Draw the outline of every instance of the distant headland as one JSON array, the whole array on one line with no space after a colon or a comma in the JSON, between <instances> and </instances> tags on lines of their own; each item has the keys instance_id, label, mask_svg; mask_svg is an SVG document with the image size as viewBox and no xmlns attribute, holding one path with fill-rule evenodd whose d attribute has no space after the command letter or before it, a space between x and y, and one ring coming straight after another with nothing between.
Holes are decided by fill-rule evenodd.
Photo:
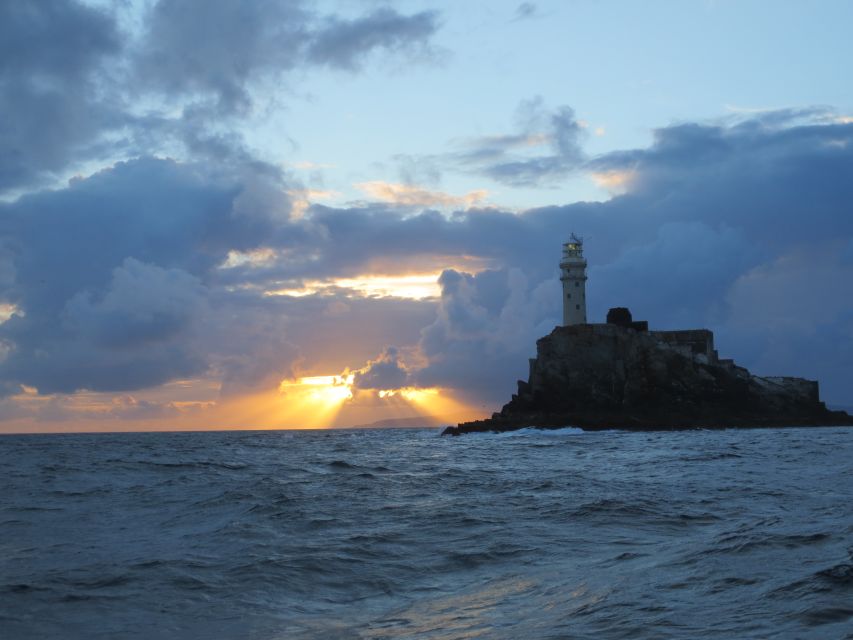
<instances>
[{"instance_id":1,"label":"distant headland","mask_svg":"<svg viewBox=\"0 0 853 640\"><path fill-rule=\"evenodd\" d=\"M829 410L819 398L818 382L795 377L759 377L728 359L719 359L711 330L650 331L646 321L634 321L628 308L611 308L605 324L586 323L586 265L582 240L573 234L565 245L560 265L563 288L563 325L537 341L537 356L531 360L528 381L518 381L518 393L492 418L459 424L442 431L446 435L491 431L509 431L527 427L643 430L709 428L853 425L853 417L845 412Z\"/></svg>"}]
</instances>

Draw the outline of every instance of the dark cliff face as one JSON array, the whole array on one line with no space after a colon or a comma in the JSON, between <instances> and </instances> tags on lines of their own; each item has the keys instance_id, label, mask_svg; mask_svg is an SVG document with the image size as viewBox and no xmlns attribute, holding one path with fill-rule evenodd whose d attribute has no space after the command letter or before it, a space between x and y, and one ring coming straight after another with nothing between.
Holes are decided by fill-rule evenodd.
<instances>
[{"instance_id":1,"label":"dark cliff face","mask_svg":"<svg viewBox=\"0 0 853 640\"><path fill-rule=\"evenodd\" d=\"M651 334L620 326L595 324L560 327L537 342L537 358L531 361L529 382L520 381L518 394L490 419L450 427L444 433L455 434L471 431L508 430L529 426L554 427L571 425L589 428L668 428L853 424L853 417L841 412L828 411L819 399L817 382L794 378L764 378L753 375L729 361L717 361L715 355L694 352L690 348L667 343Z\"/></svg>"}]
</instances>

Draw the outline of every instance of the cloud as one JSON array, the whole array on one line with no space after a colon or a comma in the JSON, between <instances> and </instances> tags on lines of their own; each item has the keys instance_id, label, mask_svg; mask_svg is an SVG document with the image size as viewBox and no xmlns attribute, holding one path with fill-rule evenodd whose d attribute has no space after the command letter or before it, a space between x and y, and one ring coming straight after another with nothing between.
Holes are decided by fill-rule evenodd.
<instances>
[{"instance_id":1,"label":"cloud","mask_svg":"<svg viewBox=\"0 0 853 640\"><path fill-rule=\"evenodd\" d=\"M279 2L266 0L245 4L222 0L160 0L151 9L145 20L145 31L136 55L136 75L147 87L168 96L207 95L215 96L219 113L233 113L248 110L252 103L247 84L259 74L276 70L284 71L293 68L298 60L300 50L308 39L307 26L308 14L300 2Z\"/></svg>"},{"instance_id":2,"label":"cloud","mask_svg":"<svg viewBox=\"0 0 853 640\"><path fill-rule=\"evenodd\" d=\"M378 358L372 360L363 368L354 373L353 387L357 389L392 390L409 386L409 373L400 362L398 356L398 350L394 347L387 347Z\"/></svg>"},{"instance_id":3,"label":"cloud","mask_svg":"<svg viewBox=\"0 0 853 640\"><path fill-rule=\"evenodd\" d=\"M342 19L334 16L327 18L316 32L307 51L307 59L315 63L343 69L357 69L364 57L374 49L385 49L395 51L430 53L428 46L431 36L438 30L438 14L434 11L424 11L407 17L390 8L382 7L365 16L350 20Z\"/></svg>"},{"instance_id":4,"label":"cloud","mask_svg":"<svg viewBox=\"0 0 853 640\"><path fill-rule=\"evenodd\" d=\"M589 317L601 320L609 306L627 305L658 328L707 326L717 331L720 350L765 373L796 374L811 357L802 329L822 317L820 343L835 342L838 354L850 350L853 291L847 272L853 223L845 208L853 195L848 177L853 169L853 126L820 116L815 123L792 120L790 113L757 118L728 124L683 123L658 130L652 147L604 155L589 162L598 171L632 176L623 182L624 194L609 201L543 208L515 215L495 210L459 212L448 218L428 213L405 217L372 208L346 209L314 208L311 218L336 250L334 269L350 269L357 263L368 264L374 253L365 247L378 247L389 258L438 253L474 255L510 270L489 270L493 281L512 283L495 287L491 296L481 293L486 276L447 271L441 281L443 293L436 320L424 330L419 346L429 364L411 375L422 386L451 385L493 396L492 389L506 389L506 378L524 375L527 350L558 318L558 309L547 310L546 299L557 305L560 292L540 293L556 285L557 240L573 230L587 235L590 264ZM799 306L794 290L788 293L790 322L775 325L773 343L750 338L756 329L737 321L745 312L740 300L750 299L756 309L773 309L772 296L786 295L770 284L750 288L748 296L736 295L747 275L803 255L819 256L821 260L796 259L800 275L787 281L796 289L811 280L827 284L827 295ZM821 379L829 401L850 397L842 384L853 372L832 356L808 369ZM790 337L790 349L778 346ZM516 324L504 324L514 316Z\"/></svg>"},{"instance_id":5,"label":"cloud","mask_svg":"<svg viewBox=\"0 0 853 640\"><path fill-rule=\"evenodd\" d=\"M410 185L380 181L371 181L354 185L373 199L395 205L407 207L461 207L466 208L477 205L483 202L489 193L485 190L476 190L461 196L455 196L439 191L432 191Z\"/></svg>"},{"instance_id":6,"label":"cloud","mask_svg":"<svg viewBox=\"0 0 853 640\"><path fill-rule=\"evenodd\" d=\"M515 21L527 19L534 17L538 14L538 8L535 3L529 2L522 2L517 7L515 11L514 18Z\"/></svg>"},{"instance_id":7,"label":"cloud","mask_svg":"<svg viewBox=\"0 0 853 640\"><path fill-rule=\"evenodd\" d=\"M628 169L621 170L593 171L590 175L595 183L599 186L605 189L613 195L620 195L630 190L632 180L635 178L635 171Z\"/></svg>"},{"instance_id":8,"label":"cloud","mask_svg":"<svg viewBox=\"0 0 853 640\"><path fill-rule=\"evenodd\" d=\"M121 36L113 17L101 10L74 2L57 1L44 3L10 2L0 3L0 111L4 114L0 127L0 192L44 180L53 172L61 170L69 163L100 155L100 135L105 129L121 127L126 121L113 96L106 95L100 79L106 71L104 67L122 51Z\"/></svg>"},{"instance_id":9,"label":"cloud","mask_svg":"<svg viewBox=\"0 0 853 640\"><path fill-rule=\"evenodd\" d=\"M539 208L520 213L475 208L443 214L380 203L346 208L311 206L302 217L291 217L280 178L263 172L229 172L215 165L145 158L123 163L54 191L41 191L0 206L0 302L20 310L0 325L0 385L13 396L23 384L45 393L90 389L130 392L188 376L220 383L225 394L275 387L276 381L312 366L319 376L372 360L362 383L404 371L411 386L454 388L495 405L509 396L516 378L524 377L536 340L560 320L560 293L557 272L560 242L573 230L588 238L590 319L602 321L608 307L626 305L657 328L708 326L716 331L721 352L765 373L814 375L831 401L848 401L853 345L849 202L853 201L853 124L833 121L793 122L763 116L731 124L683 123L659 130L649 148L626 150L586 161L596 172L633 172L623 194L604 202ZM263 295L275 288L375 274L416 273L441 265L458 265L442 272L439 300L348 297L333 289L300 298ZM387 344L398 345L398 353L374 357Z\"/></svg>"},{"instance_id":10,"label":"cloud","mask_svg":"<svg viewBox=\"0 0 853 640\"><path fill-rule=\"evenodd\" d=\"M395 164L400 181L409 186L418 185L436 186L440 181L442 176L441 167L442 159L437 156L433 156L402 154L395 154L392 158Z\"/></svg>"},{"instance_id":11,"label":"cloud","mask_svg":"<svg viewBox=\"0 0 853 640\"><path fill-rule=\"evenodd\" d=\"M316 65L355 71L370 52L382 49L395 52L407 52L428 47L429 40L438 28L436 13L426 12L406 16L390 8L378 9L366 15L347 20L333 15L320 18L307 3L279 0L259 0L248 4L226 0L160 0L151 10L146 22L146 31L136 58L138 75L147 87L158 91L164 96L198 97L213 100L214 112L221 116L247 113L253 106L251 84L265 77L275 78L295 68Z\"/></svg>"},{"instance_id":12,"label":"cloud","mask_svg":"<svg viewBox=\"0 0 853 640\"><path fill-rule=\"evenodd\" d=\"M95 7L73 0L42 3L6 2L0 8L0 107L6 124L0 124L0 193L17 194L38 185L47 185L86 163L162 153L258 169L262 165L248 149L238 128L241 119L250 116L259 102L275 100L267 88L271 82L283 82L297 70L320 66L357 71L373 52L407 56L427 54L438 25L438 14L428 11L407 16L387 7L350 19L317 14L312 5L296 0L261 0L245 3L228 0L164 0L140 5L138 25L118 19L123 6Z\"/></svg>"},{"instance_id":13,"label":"cloud","mask_svg":"<svg viewBox=\"0 0 853 640\"><path fill-rule=\"evenodd\" d=\"M3 377L35 388L44 393L67 393L82 389L97 390L124 390L152 386L175 378L197 375L205 370L204 359L191 348L194 325L205 311L205 291L199 280L179 269L164 269L129 258L114 270L107 288L98 295L83 289L67 301L55 320L35 312L9 322L8 336L14 347L0 366Z\"/></svg>"},{"instance_id":14,"label":"cloud","mask_svg":"<svg viewBox=\"0 0 853 640\"><path fill-rule=\"evenodd\" d=\"M463 149L452 155L452 160L460 167L512 186L546 186L554 184L582 167L586 158L581 146L585 127L577 120L573 109L565 105L551 111L546 110L542 98L538 98L520 103L516 116L520 132L508 135L487 136L466 140L462 143Z\"/></svg>"},{"instance_id":15,"label":"cloud","mask_svg":"<svg viewBox=\"0 0 853 640\"><path fill-rule=\"evenodd\" d=\"M204 282L232 250L253 250L271 233L274 217L240 208L241 197L250 186L225 182L220 175L204 175L199 167L152 159L124 163L61 190L37 193L0 206L0 244L10 258L12 278L0 292L0 297L23 312L0 325L0 341L13 346L0 365L0 383L10 390L23 383L46 393L78 390L133 390L203 373L210 367L209 346L198 342L210 292Z\"/></svg>"},{"instance_id":16,"label":"cloud","mask_svg":"<svg viewBox=\"0 0 853 640\"><path fill-rule=\"evenodd\" d=\"M112 348L133 348L171 339L189 330L195 317L206 312L206 292L199 279L180 269L167 269L143 263L133 258L126 258L120 266L113 270L112 280L104 293L94 300L90 291L83 291L76 294L68 301L62 314L65 328L89 339L93 345Z\"/></svg>"},{"instance_id":17,"label":"cloud","mask_svg":"<svg viewBox=\"0 0 853 640\"><path fill-rule=\"evenodd\" d=\"M407 14L388 7L342 15L323 15L314 4L295 1L163 0L141 5L138 24L119 19L120 8L61 0L43 3L0 3L0 194L0 323L0 410L10 415L35 399L45 420L72 414L83 390L122 393L103 413L118 419L169 415L176 408L142 398L137 393L175 380L202 380L226 396L276 388L278 381L309 367L340 371L359 363L358 386L451 387L496 404L507 398L517 377L523 377L536 340L559 321L558 244L574 230L588 238L590 318L601 320L609 306L625 305L657 327L708 326L716 331L720 351L761 372L817 376L829 400L851 402L848 380L853 379L853 216L853 120L826 108L742 111L715 123L682 122L656 130L651 146L590 157L581 146L590 131L568 105L549 109L541 98L522 102L508 131L459 140L446 155L395 157L400 182L365 182L360 186L377 201L344 208L308 204L308 187L252 152L240 133L240 123L273 99L269 86L296 83L301 72L326 68L352 73L380 55L411 60L432 57L441 16L431 11ZM613 192L612 200L515 212L483 207L485 191L456 195L437 189L443 172L462 171L516 187L548 187L582 171ZM369 275L403 276L441 271L439 299L378 295L376 286L400 293L401 280L371 281ZM331 283L304 297L264 295L276 290L305 288L312 283ZM62 185L56 181L97 161L103 169ZM524 2L514 12L519 20L537 14L536 5Z\"/></svg>"},{"instance_id":18,"label":"cloud","mask_svg":"<svg viewBox=\"0 0 853 640\"><path fill-rule=\"evenodd\" d=\"M535 340L550 331L558 322L560 293L557 280L545 280L533 285L519 267L506 270L492 270L473 275L450 270L444 272L441 277L442 297L435 321L422 331L419 348L427 363L410 374L419 387L447 387L474 394L480 399L496 402L512 391L516 379L525 374L528 357L535 355Z\"/></svg>"},{"instance_id":19,"label":"cloud","mask_svg":"<svg viewBox=\"0 0 853 640\"><path fill-rule=\"evenodd\" d=\"M748 241L742 231L710 223L694 221L687 222L675 221L662 224L656 231L655 237L626 249L618 257L607 264L591 267L589 277L597 290L606 291L610 299L621 301L620 306L629 306L639 319L656 317L661 309L666 309L666 320L652 320L658 324L663 321L670 326L691 326L711 321L718 322L726 316L725 296L739 275L766 257Z\"/></svg>"},{"instance_id":20,"label":"cloud","mask_svg":"<svg viewBox=\"0 0 853 640\"><path fill-rule=\"evenodd\" d=\"M82 428L89 430L109 429L125 421L138 422L166 421L174 425L174 421L197 413L212 406L210 402L195 402L158 401L127 394L104 394L82 393L70 395L39 396L28 390L15 396L0 399L0 421L16 421L17 427L23 431L31 430L35 424L40 428L47 426L61 430L76 430ZM130 428L139 428L136 424Z\"/></svg>"}]
</instances>

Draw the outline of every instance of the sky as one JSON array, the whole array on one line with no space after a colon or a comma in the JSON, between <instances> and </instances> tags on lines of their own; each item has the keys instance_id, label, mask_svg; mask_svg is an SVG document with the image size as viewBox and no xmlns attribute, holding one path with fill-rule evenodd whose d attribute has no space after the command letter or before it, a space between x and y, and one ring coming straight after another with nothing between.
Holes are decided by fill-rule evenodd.
<instances>
[{"instance_id":1,"label":"sky","mask_svg":"<svg viewBox=\"0 0 853 640\"><path fill-rule=\"evenodd\" d=\"M820 380L822 398L831 406L853 406L853 85L847 79L853 58L853 3L742 0L490 2L233 0L59 0L0 5L0 432L339 427L425 417L442 424L489 415L509 399L535 351L535 340L549 333L562 317L558 266L562 242L573 232L585 237L589 321L603 321L609 307L626 306L656 329L710 328L719 352L760 375L794 375Z\"/></svg>"}]
</instances>

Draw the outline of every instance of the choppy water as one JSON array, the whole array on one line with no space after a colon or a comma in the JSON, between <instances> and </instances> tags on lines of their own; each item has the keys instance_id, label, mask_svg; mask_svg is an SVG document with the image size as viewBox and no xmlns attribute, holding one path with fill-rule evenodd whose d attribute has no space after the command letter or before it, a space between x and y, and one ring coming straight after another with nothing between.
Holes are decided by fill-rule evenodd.
<instances>
[{"instance_id":1,"label":"choppy water","mask_svg":"<svg viewBox=\"0 0 853 640\"><path fill-rule=\"evenodd\" d=\"M0 638L23 638L853 638L853 429L770 429L663 433L553 431L440 438L435 430L9 436L0 438Z\"/></svg>"}]
</instances>

